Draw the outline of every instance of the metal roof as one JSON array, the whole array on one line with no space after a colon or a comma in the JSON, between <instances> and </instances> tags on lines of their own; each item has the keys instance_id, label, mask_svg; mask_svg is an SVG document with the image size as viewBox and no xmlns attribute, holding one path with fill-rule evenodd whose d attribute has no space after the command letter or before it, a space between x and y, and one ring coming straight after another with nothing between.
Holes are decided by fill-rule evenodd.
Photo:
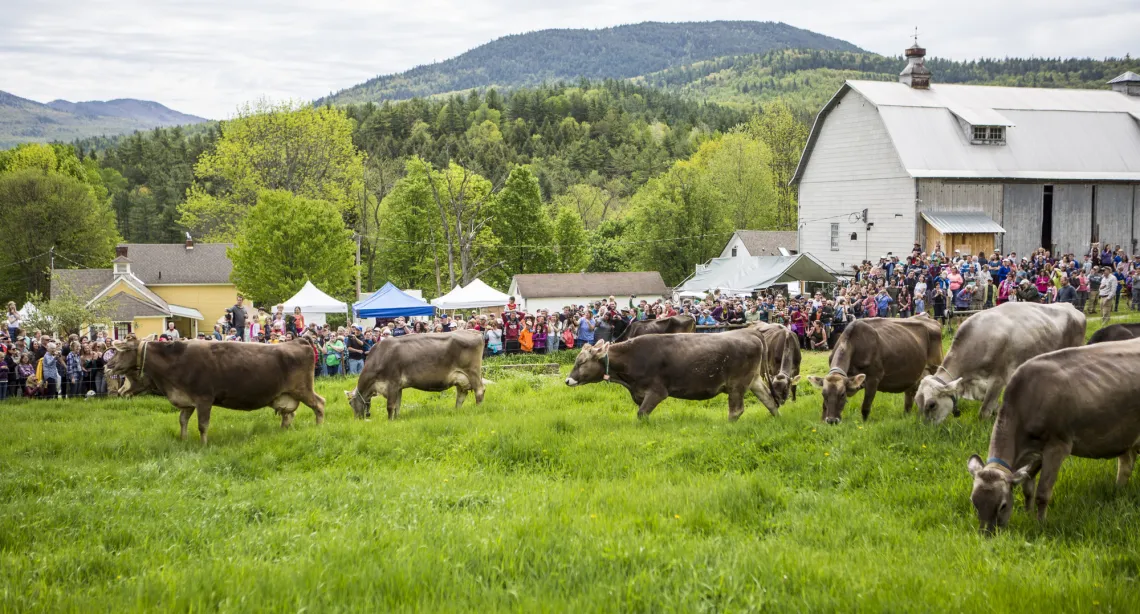
<instances>
[{"instance_id":1,"label":"metal roof","mask_svg":"<svg viewBox=\"0 0 1140 614\"><path fill-rule=\"evenodd\" d=\"M983 234L1006 233L1005 229L982 211L925 211L921 213L924 220L943 234Z\"/></svg>"},{"instance_id":2,"label":"metal roof","mask_svg":"<svg viewBox=\"0 0 1140 614\"><path fill-rule=\"evenodd\" d=\"M1128 71L1108 82L1110 84L1122 83L1129 82L1140 82L1140 75L1136 74L1136 72Z\"/></svg>"},{"instance_id":3,"label":"metal roof","mask_svg":"<svg viewBox=\"0 0 1140 614\"><path fill-rule=\"evenodd\" d=\"M876 107L905 169L912 177L1092 181L1140 181L1140 98L1113 91L932 84L928 90L914 89L898 82L847 81L818 115L792 182L799 182L828 115L846 95L860 96ZM962 121L1007 126L1005 144L972 144Z\"/></svg>"},{"instance_id":4,"label":"metal roof","mask_svg":"<svg viewBox=\"0 0 1140 614\"><path fill-rule=\"evenodd\" d=\"M712 259L675 290L679 292L706 292L718 289L734 294L745 294L774 285L798 281L835 282L837 278L825 265L809 253L790 256L729 257Z\"/></svg>"}]
</instances>

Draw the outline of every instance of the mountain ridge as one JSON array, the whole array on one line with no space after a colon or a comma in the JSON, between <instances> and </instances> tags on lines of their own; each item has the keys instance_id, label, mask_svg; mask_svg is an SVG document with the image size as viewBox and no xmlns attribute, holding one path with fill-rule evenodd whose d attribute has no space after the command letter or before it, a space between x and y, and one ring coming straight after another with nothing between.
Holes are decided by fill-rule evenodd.
<instances>
[{"instance_id":1,"label":"mountain ridge","mask_svg":"<svg viewBox=\"0 0 1140 614\"><path fill-rule=\"evenodd\" d=\"M315 104L341 104L414 98L488 87L523 87L551 81L586 79L626 79L662 70L680 64L729 55L767 52L775 49L808 48L859 52L863 51L851 43L779 22L739 21L711 21L707 22L646 22L595 29L550 29L505 36L480 45L452 58L418 66L403 72L378 76L318 100Z\"/></svg>"},{"instance_id":2,"label":"mountain ridge","mask_svg":"<svg viewBox=\"0 0 1140 614\"><path fill-rule=\"evenodd\" d=\"M88 137L122 134L159 127L196 124L208 121L204 118L179 112L154 101L125 98L102 101L88 101L74 102L58 99L45 104L0 90L0 150L27 142L71 141Z\"/></svg>"}]
</instances>

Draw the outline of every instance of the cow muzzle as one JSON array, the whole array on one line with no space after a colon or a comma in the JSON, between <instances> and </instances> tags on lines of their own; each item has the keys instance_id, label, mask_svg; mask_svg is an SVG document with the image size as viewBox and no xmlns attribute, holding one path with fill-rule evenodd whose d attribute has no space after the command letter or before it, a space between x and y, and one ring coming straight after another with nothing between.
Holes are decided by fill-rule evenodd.
<instances>
[{"instance_id":1,"label":"cow muzzle","mask_svg":"<svg viewBox=\"0 0 1140 614\"><path fill-rule=\"evenodd\" d=\"M565 382L567 386L573 387L578 385L578 381L570 377L568 377Z\"/></svg>"},{"instance_id":2,"label":"cow muzzle","mask_svg":"<svg viewBox=\"0 0 1140 614\"><path fill-rule=\"evenodd\" d=\"M835 425L840 424L842 418L838 417L825 417L824 422L830 425Z\"/></svg>"}]
</instances>

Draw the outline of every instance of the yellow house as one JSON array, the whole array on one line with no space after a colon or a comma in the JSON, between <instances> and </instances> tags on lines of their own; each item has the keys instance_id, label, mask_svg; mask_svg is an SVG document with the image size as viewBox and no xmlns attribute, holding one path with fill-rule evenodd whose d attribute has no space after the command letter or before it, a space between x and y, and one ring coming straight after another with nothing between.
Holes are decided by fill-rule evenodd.
<instances>
[{"instance_id":1,"label":"yellow house","mask_svg":"<svg viewBox=\"0 0 1140 614\"><path fill-rule=\"evenodd\" d=\"M169 322L174 322L182 337L194 337L200 331L208 334L236 301L237 289L229 280L233 266L226 253L229 244L196 244L190 238L183 244L121 244L117 246L112 269L58 269L53 272L52 295L58 297L57 290L66 286L89 305L98 303L108 310L112 326L111 334L116 339L121 339L132 333L140 337L161 333Z\"/></svg>"}]
</instances>

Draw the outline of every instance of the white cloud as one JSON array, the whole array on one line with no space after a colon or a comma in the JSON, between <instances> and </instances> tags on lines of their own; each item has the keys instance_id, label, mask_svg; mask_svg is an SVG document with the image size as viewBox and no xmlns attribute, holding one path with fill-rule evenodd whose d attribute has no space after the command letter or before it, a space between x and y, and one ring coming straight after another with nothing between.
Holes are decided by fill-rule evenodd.
<instances>
[{"instance_id":1,"label":"white cloud","mask_svg":"<svg viewBox=\"0 0 1140 614\"><path fill-rule=\"evenodd\" d=\"M533 3L521 0L421 0L417 2L334 0L312 3L299 0L86 0L4 0L0 27L0 89L43 102L57 98L83 100L128 97L155 100L181 111L216 118L230 116L239 104L259 98L309 100L377 76L448 58L503 35L549 28L602 27L644 21L677 21L718 19L779 21L843 39L878 53L897 54L909 44L912 27L919 26L920 40L932 55L959 59L1014 56L1118 56L1137 51L1134 33L1140 29L1140 4L1115 1L1091 0L1081 3L1054 0L991 2L963 0L947 6L879 0L818 0L812 3L761 2L736 0L624 0Z\"/></svg>"}]
</instances>

